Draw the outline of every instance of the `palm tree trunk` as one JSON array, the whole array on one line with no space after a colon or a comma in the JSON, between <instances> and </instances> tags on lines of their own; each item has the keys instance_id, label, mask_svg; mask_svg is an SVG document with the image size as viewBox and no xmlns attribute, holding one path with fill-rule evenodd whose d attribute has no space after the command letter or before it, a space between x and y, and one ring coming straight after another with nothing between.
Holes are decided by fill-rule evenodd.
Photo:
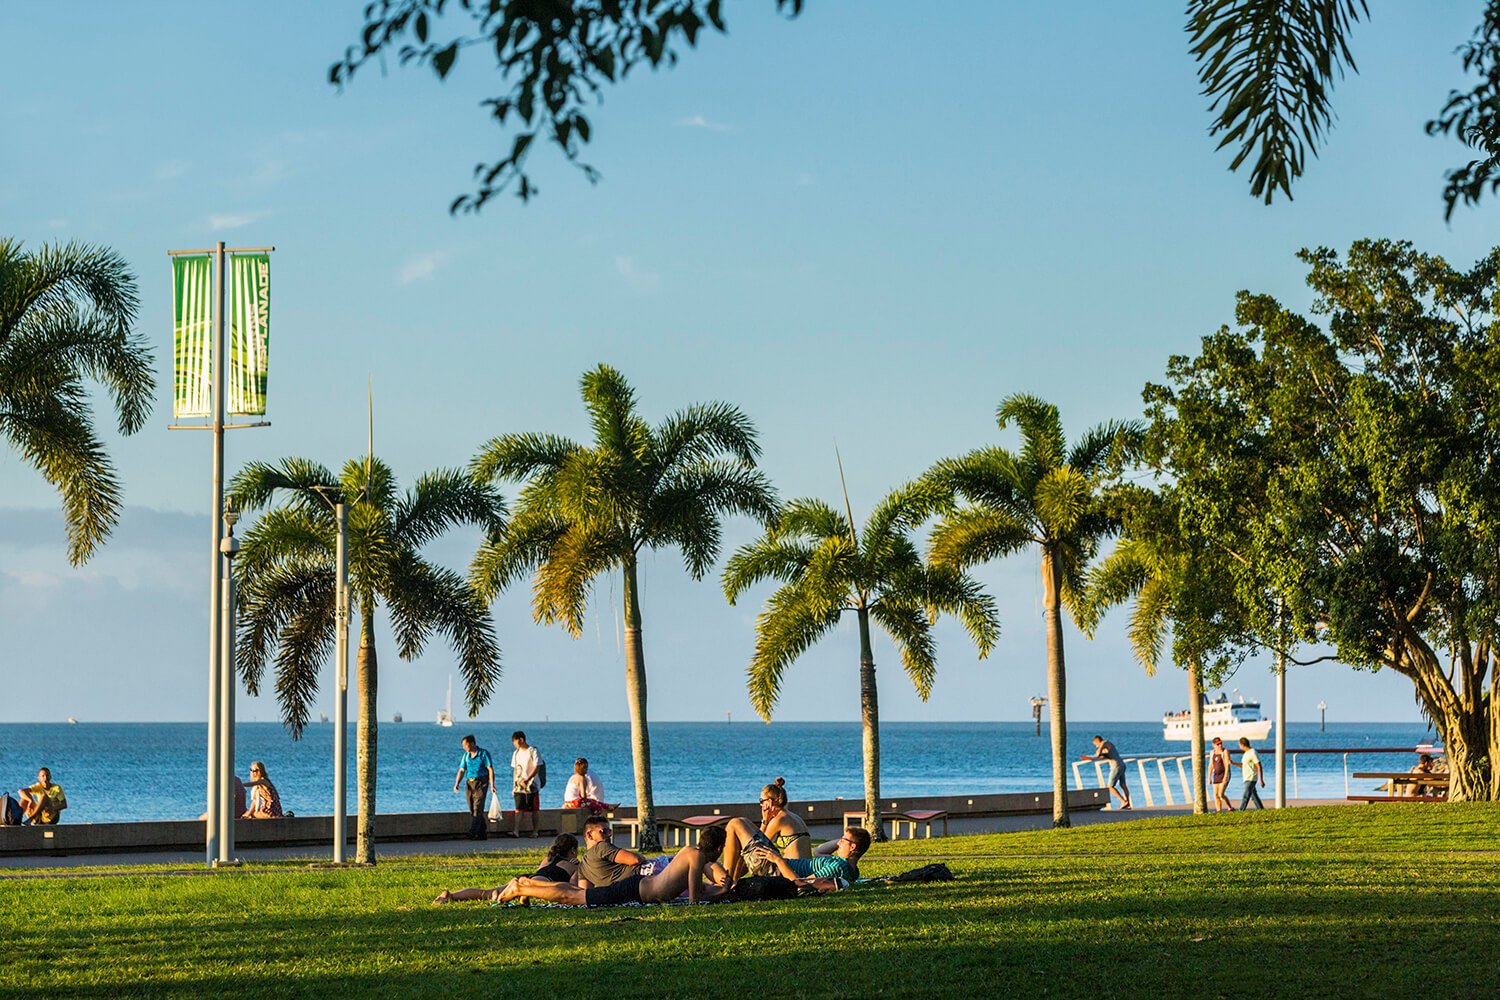
<instances>
[{"instance_id":1,"label":"palm tree trunk","mask_svg":"<svg viewBox=\"0 0 1500 1000\"><path fill-rule=\"evenodd\" d=\"M1192 661L1188 666L1191 717L1190 750L1192 757L1192 796L1193 814L1206 814L1206 776L1202 675L1201 664Z\"/></svg>"},{"instance_id":2,"label":"palm tree trunk","mask_svg":"<svg viewBox=\"0 0 1500 1000\"><path fill-rule=\"evenodd\" d=\"M652 790L650 744L647 709L647 684L638 595L637 567L633 552L625 561L623 569L624 633L627 697L631 726L632 747L641 849L647 852L659 852L661 848L659 833L656 826Z\"/></svg>"},{"instance_id":3,"label":"palm tree trunk","mask_svg":"<svg viewBox=\"0 0 1500 1000\"><path fill-rule=\"evenodd\" d=\"M878 694L871 639L868 609L861 607L858 612L861 655L860 664L860 684L865 807L864 827L874 840L885 840L884 831L880 816L880 766Z\"/></svg>"},{"instance_id":4,"label":"palm tree trunk","mask_svg":"<svg viewBox=\"0 0 1500 1000\"><path fill-rule=\"evenodd\" d=\"M1044 593L1044 614L1047 644L1048 689L1053 767L1053 828L1070 827L1067 793L1066 679L1061 614L1061 580L1055 565L1055 554L1050 547L1043 546L1041 568Z\"/></svg>"},{"instance_id":5,"label":"palm tree trunk","mask_svg":"<svg viewBox=\"0 0 1500 1000\"><path fill-rule=\"evenodd\" d=\"M357 838L356 863L366 865L375 865L376 774L377 770L377 659L373 631L372 608L366 607L361 609L361 636L356 660L358 709L357 730Z\"/></svg>"}]
</instances>

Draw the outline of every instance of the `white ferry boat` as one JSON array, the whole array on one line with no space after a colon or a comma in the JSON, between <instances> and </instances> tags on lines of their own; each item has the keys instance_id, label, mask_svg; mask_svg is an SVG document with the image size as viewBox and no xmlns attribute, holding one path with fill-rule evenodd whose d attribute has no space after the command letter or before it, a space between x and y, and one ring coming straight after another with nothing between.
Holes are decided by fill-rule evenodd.
<instances>
[{"instance_id":1,"label":"white ferry boat","mask_svg":"<svg viewBox=\"0 0 1500 1000\"><path fill-rule=\"evenodd\" d=\"M1222 692L1217 700L1211 701L1204 695L1203 715L1205 740L1211 741L1216 735L1228 742L1244 736L1255 742L1267 738L1273 725L1272 720L1262 717L1259 702L1245 700L1236 691L1237 701L1231 702ZM1191 738L1191 711L1184 710L1163 715L1163 739L1187 741Z\"/></svg>"}]
</instances>

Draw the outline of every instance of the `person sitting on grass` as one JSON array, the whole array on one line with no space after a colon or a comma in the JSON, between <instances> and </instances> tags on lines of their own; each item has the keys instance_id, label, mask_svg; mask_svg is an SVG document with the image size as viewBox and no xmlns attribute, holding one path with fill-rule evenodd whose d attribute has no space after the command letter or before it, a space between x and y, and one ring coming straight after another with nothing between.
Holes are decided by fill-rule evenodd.
<instances>
[{"instance_id":1,"label":"person sitting on grass","mask_svg":"<svg viewBox=\"0 0 1500 1000\"><path fill-rule=\"evenodd\" d=\"M597 816L588 818L583 828L586 848L581 860L577 883L584 888L607 886L638 873L639 868L645 859L635 852L617 847L612 842L613 828L607 818Z\"/></svg>"},{"instance_id":2,"label":"person sitting on grass","mask_svg":"<svg viewBox=\"0 0 1500 1000\"><path fill-rule=\"evenodd\" d=\"M698 846L685 847L675 854L665 871L649 876L633 874L608 885L585 888L568 884L546 882L525 877L514 879L504 887L498 898L502 903L517 899L538 899L559 904L598 907L639 903L664 903L685 894L689 902L707 901L726 894L723 886L705 884L704 877L709 865L720 857L724 844L724 832L716 826L703 830Z\"/></svg>"},{"instance_id":3,"label":"person sitting on grass","mask_svg":"<svg viewBox=\"0 0 1500 1000\"><path fill-rule=\"evenodd\" d=\"M67 801L61 786L52 782L50 769L43 767L37 771L37 782L31 786L19 789L17 793L26 823L49 825L58 824L61 811L67 808Z\"/></svg>"},{"instance_id":4,"label":"person sitting on grass","mask_svg":"<svg viewBox=\"0 0 1500 1000\"><path fill-rule=\"evenodd\" d=\"M579 869L577 838L570 834L560 834L549 848L542 865L530 879L563 883L572 883ZM479 900L498 901L503 887L495 887L490 889L478 888L467 888L456 890L444 890L433 900L434 904L445 904L457 901Z\"/></svg>"}]
</instances>

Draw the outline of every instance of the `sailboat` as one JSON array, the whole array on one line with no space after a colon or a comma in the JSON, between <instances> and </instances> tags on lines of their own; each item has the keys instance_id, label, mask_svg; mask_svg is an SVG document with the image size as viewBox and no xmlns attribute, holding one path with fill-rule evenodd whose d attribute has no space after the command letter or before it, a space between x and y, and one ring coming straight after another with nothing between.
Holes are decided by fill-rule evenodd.
<instances>
[{"instance_id":1,"label":"sailboat","mask_svg":"<svg viewBox=\"0 0 1500 1000\"><path fill-rule=\"evenodd\" d=\"M438 712L436 722L436 724L442 727L451 727L453 724L451 711L452 699L452 678L450 674L448 681L448 690L447 694L446 707Z\"/></svg>"}]
</instances>

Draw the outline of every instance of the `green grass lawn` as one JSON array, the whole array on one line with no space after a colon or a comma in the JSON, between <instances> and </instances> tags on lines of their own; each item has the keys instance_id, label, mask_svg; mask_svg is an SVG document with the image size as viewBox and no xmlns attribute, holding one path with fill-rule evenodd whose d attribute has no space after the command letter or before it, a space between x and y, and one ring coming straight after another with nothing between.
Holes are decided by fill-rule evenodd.
<instances>
[{"instance_id":1,"label":"green grass lawn","mask_svg":"<svg viewBox=\"0 0 1500 1000\"><path fill-rule=\"evenodd\" d=\"M866 875L890 874L934 860L946 860L958 878L952 883L861 889L818 898L755 904L591 910L429 904L439 888L497 884L536 865L531 854L393 859L372 870L313 870L291 864L193 877L156 872L0 880L0 996L384 997L553 996L815 996L1182 997L1500 997L1500 805L1331 807L1137 822L1064 831L957 837L879 845L862 866Z\"/></svg>"}]
</instances>

